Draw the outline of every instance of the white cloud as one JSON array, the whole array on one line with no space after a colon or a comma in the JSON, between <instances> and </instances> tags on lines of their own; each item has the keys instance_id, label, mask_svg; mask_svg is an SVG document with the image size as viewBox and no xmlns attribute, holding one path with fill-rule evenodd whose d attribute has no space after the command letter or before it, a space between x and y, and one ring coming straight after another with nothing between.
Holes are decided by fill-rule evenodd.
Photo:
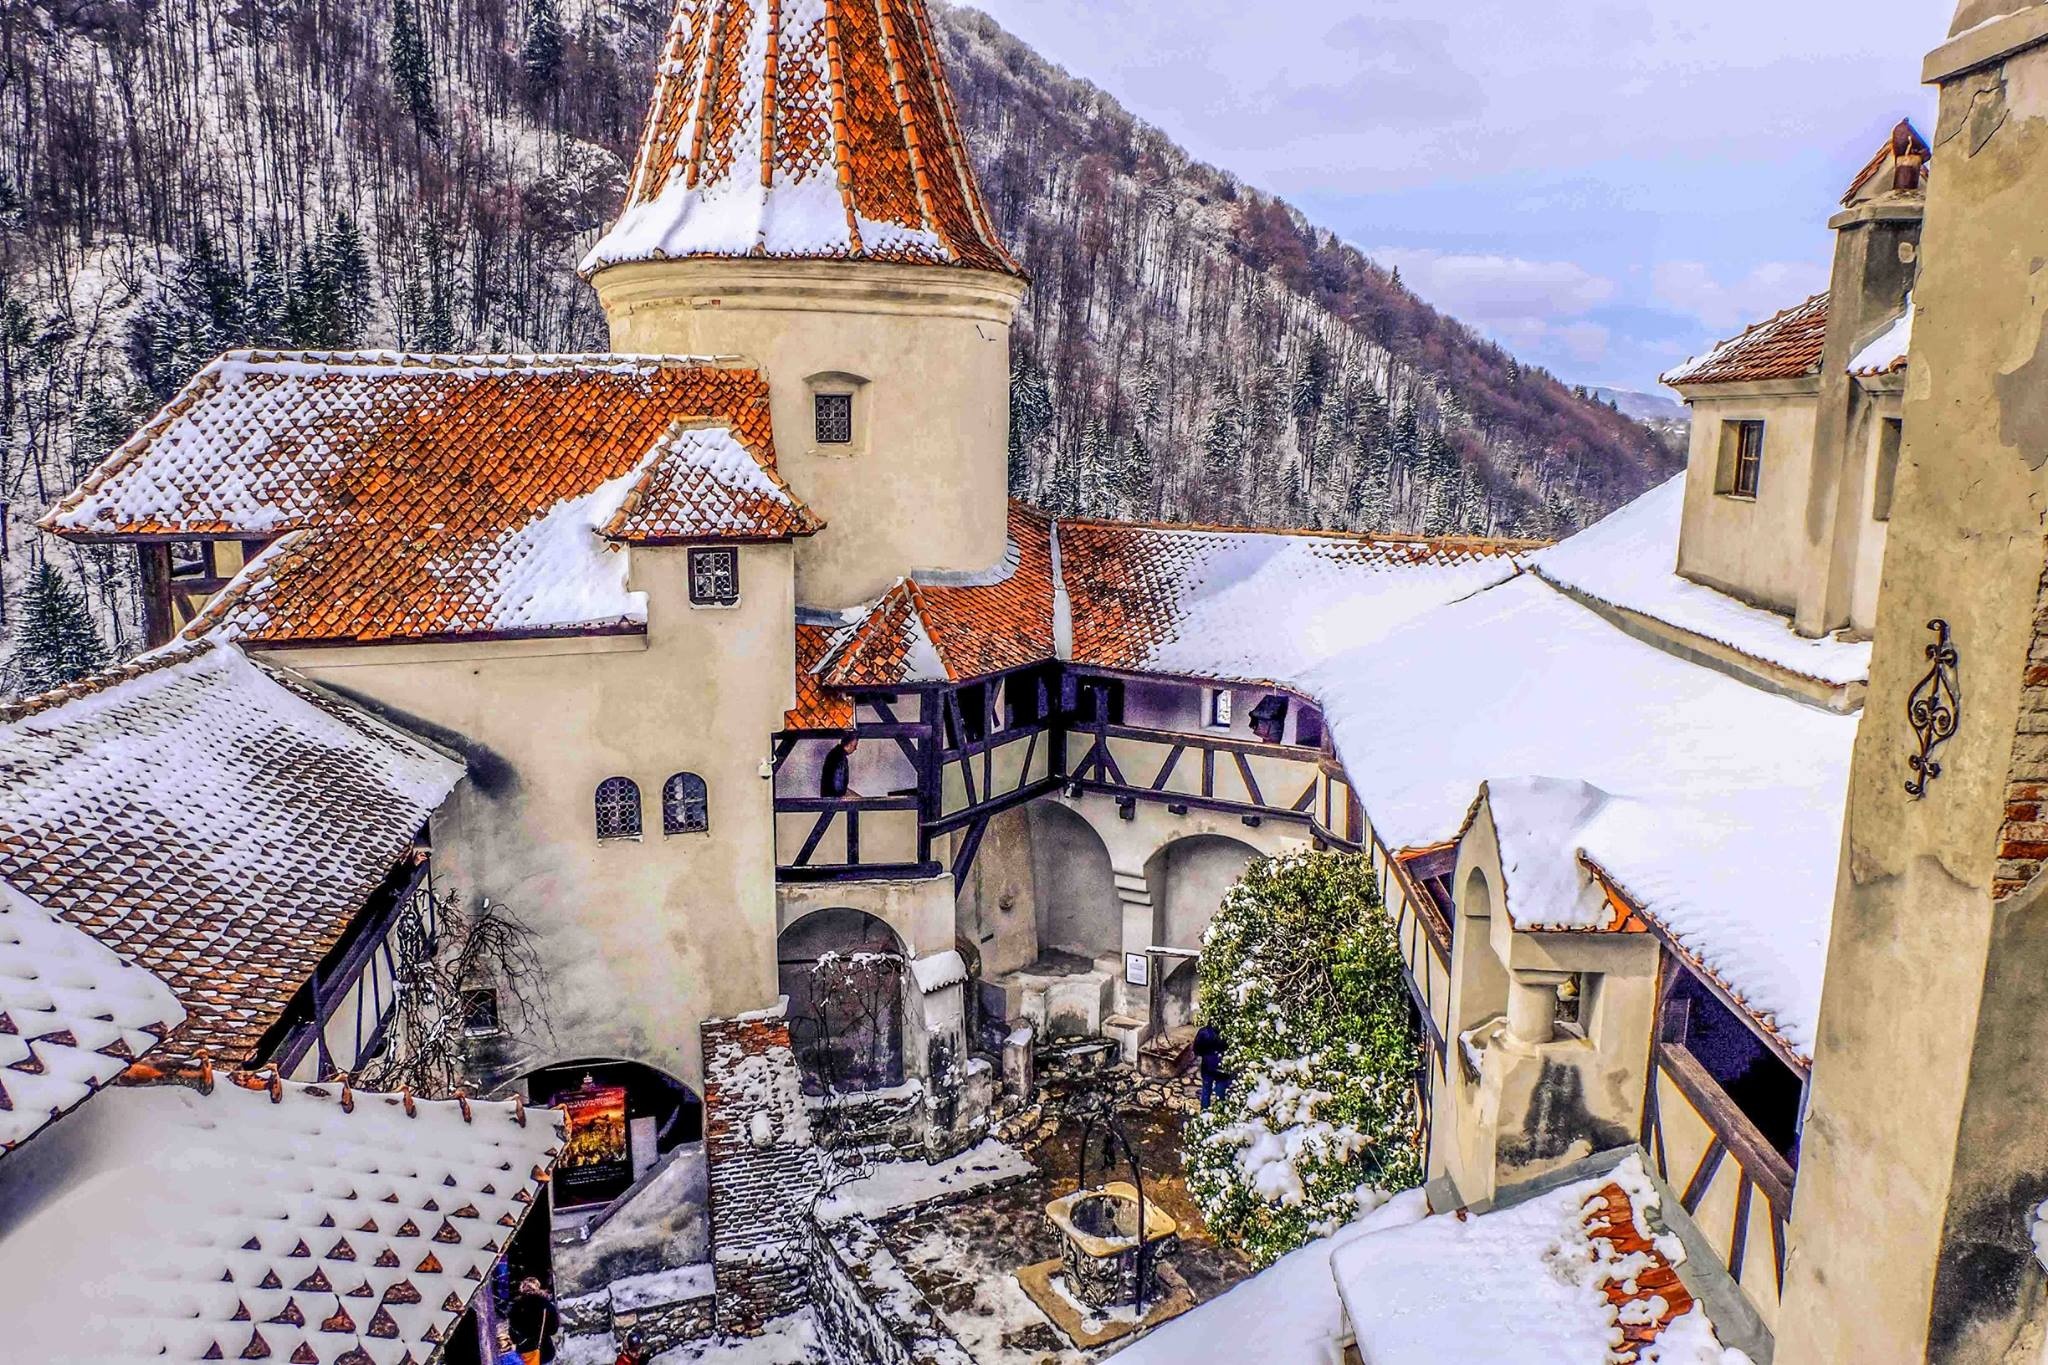
<instances>
[{"instance_id":1,"label":"white cloud","mask_svg":"<svg viewBox=\"0 0 2048 1365\"><path fill-rule=\"evenodd\" d=\"M1808 298L1827 286L1827 271L1815 262L1770 262L1753 267L1740 277L1724 282L1709 265L1696 261L1667 261L1656 264L1652 276L1652 293L1657 302L1720 331L1731 331L1765 319Z\"/></svg>"},{"instance_id":2,"label":"white cloud","mask_svg":"<svg viewBox=\"0 0 2048 1365\"><path fill-rule=\"evenodd\" d=\"M1610 337L1608 328L1584 316L1616 298L1617 283L1569 261L1539 261L1503 255L1453 253L1424 248L1380 248L1367 253L1381 264L1400 269L1404 283L1426 302L1488 334L1516 352L1568 359L1579 364L1595 364L1606 356Z\"/></svg>"}]
</instances>

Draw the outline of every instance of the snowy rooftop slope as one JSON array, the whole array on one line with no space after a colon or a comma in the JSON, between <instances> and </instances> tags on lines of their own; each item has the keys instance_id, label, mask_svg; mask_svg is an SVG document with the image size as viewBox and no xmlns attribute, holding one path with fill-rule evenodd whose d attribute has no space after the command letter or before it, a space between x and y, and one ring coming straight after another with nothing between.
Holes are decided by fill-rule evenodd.
<instances>
[{"instance_id":1,"label":"snowy rooftop slope","mask_svg":"<svg viewBox=\"0 0 2048 1365\"><path fill-rule=\"evenodd\" d=\"M1800 1054L1813 1048L1855 719L1779 698L1635 640L1531 575L1442 608L1313 672L1308 688L1325 706L1338 747L1380 840L1396 851L1454 838L1481 784L1539 777L1598 790L1575 803L1540 802L1527 846L1550 845L1562 859L1582 849ZM1577 892L1553 904L1530 903L1561 883L1547 877L1506 889L1518 924L1583 923Z\"/></svg>"},{"instance_id":2,"label":"snowy rooftop slope","mask_svg":"<svg viewBox=\"0 0 2048 1365\"><path fill-rule=\"evenodd\" d=\"M1223 1295L1167 1323L1115 1356L1118 1365L1187 1365L1198 1360L1233 1365L1328 1365L1337 1360L1344 1333L1344 1311L1330 1271L1334 1252L1423 1218L1427 1210L1422 1190L1403 1192L1345 1229L1302 1247ZM1456 1358L1445 1354L1437 1358L1448 1365Z\"/></svg>"},{"instance_id":3,"label":"snowy rooftop slope","mask_svg":"<svg viewBox=\"0 0 2048 1365\"><path fill-rule=\"evenodd\" d=\"M1795 633L1786 619L1679 576L1675 569L1686 479L1681 473L1573 537L1532 556L1532 565L1548 579L1602 602L1649 616L1787 670L1836 686L1867 680L1871 651L1870 643L1846 643L1832 638L1806 639Z\"/></svg>"},{"instance_id":4,"label":"snowy rooftop slope","mask_svg":"<svg viewBox=\"0 0 2048 1365\"><path fill-rule=\"evenodd\" d=\"M1294 685L1325 660L1379 640L1388 631L1437 607L1499 583L1518 572L1513 555L1529 547L1509 542L1135 526L1107 522L1061 521L1057 529L1062 582L1071 604L1073 662L1118 670Z\"/></svg>"},{"instance_id":5,"label":"snowy rooftop slope","mask_svg":"<svg viewBox=\"0 0 2048 1365\"><path fill-rule=\"evenodd\" d=\"M169 984L192 1015L164 1052L188 1059L203 1047L222 1063L245 1059L371 895L409 851L422 825L463 776L460 764L367 714L255 664L230 645L203 643L164 650L89 681L0 711L0 877Z\"/></svg>"},{"instance_id":6,"label":"snowy rooftop slope","mask_svg":"<svg viewBox=\"0 0 2048 1365\"><path fill-rule=\"evenodd\" d=\"M1448 1361L1514 1365L1602 1365L1639 1360L1648 1348L1663 1365L1731 1365L1744 1357L1721 1348L1704 1316L1673 1270L1685 1257L1677 1238L1657 1232L1651 1220L1660 1196L1633 1154L1611 1173L1562 1187L1519 1204L1476 1216L1441 1215L1350 1241L1333 1252L1330 1264L1363 1357L1375 1365L1434 1365Z\"/></svg>"},{"instance_id":7,"label":"snowy rooftop slope","mask_svg":"<svg viewBox=\"0 0 2048 1365\"><path fill-rule=\"evenodd\" d=\"M517 1112L511 1104L416 1101L280 1082L268 1093L221 1079L210 1094L176 1085L113 1089L0 1164L0 1282L7 1283L9 1357L87 1365L131 1365L147 1359L266 1359L328 1365L385 1365L429 1359L479 1288L533 1201L561 1141L553 1111Z\"/></svg>"},{"instance_id":8,"label":"snowy rooftop slope","mask_svg":"<svg viewBox=\"0 0 2048 1365\"><path fill-rule=\"evenodd\" d=\"M1908 362L1915 314L1914 302L1909 294L1905 310L1898 319L1851 360L1847 368L1851 374L1873 376L1889 374L1904 368Z\"/></svg>"},{"instance_id":9,"label":"snowy rooftop slope","mask_svg":"<svg viewBox=\"0 0 2048 1365\"><path fill-rule=\"evenodd\" d=\"M1683 386L1795 379L1817 375L1825 343L1831 298L1825 291L1754 326L1661 376L1666 385Z\"/></svg>"},{"instance_id":10,"label":"snowy rooftop slope","mask_svg":"<svg viewBox=\"0 0 2048 1365\"><path fill-rule=\"evenodd\" d=\"M955 266L1022 274L1003 247L980 197L924 5L911 0L885 20L879 7L849 0L786 0L778 6L734 0L678 0L622 215L581 263L585 274L625 262L702 257L828 258Z\"/></svg>"},{"instance_id":11,"label":"snowy rooftop slope","mask_svg":"<svg viewBox=\"0 0 2048 1365\"><path fill-rule=\"evenodd\" d=\"M73 537L232 536L275 541L194 624L193 635L215 630L255 642L363 641L644 626L645 602L625 589L626 557L615 544L689 539L776 540L813 533L821 525L775 475L767 386L758 372L684 358L614 356L418 357L376 353L310 354L235 353L209 366L151 423L44 518L47 529Z\"/></svg>"},{"instance_id":12,"label":"snowy rooftop slope","mask_svg":"<svg viewBox=\"0 0 2048 1365\"><path fill-rule=\"evenodd\" d=\"M119 1075L185 1019L185 1011L162 980L131 964L0 880L0 1022L0 1154L10 1151Z\"/></svg>"},{"instance_id":13,"label":"snowy rooftop slope","mask_svg":"<svg viewBox=\"0 0 2048 1365\"><path fill-rule=\"evenodd\" d=\"M1008 555L991 572L971 578L929 573L902 580L838 633L817 665L819 680L832 687L847 688L938 681L964 681L1051 660L1055 656L1052 524L1044 515L1014 502L1008 513Z\"/></svg>"}]
</instances>

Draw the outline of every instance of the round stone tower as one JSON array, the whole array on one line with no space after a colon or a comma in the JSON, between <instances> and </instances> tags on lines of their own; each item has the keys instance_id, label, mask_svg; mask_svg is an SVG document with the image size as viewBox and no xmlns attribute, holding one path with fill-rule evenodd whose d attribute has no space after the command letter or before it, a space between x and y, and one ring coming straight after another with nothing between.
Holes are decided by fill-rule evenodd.
<instances>
[{"instance_id":1,"label":"round stone tower","mask_svg":"<svg viewBox=\"0 0 2048 1365\"><path fill-rule=\"evenodd\" d=\"M843 607L870 599L913 570L981 571L999 563L1006 547L1009 330L1026 281L993 227L970 166L924 0L679 0L622 216L583 262L607 313L614 351L716 355L760 366L769 381L778 459L783 475L829 526L797 549L798 598L807 606Z\"/></svg>"}]
</instances>

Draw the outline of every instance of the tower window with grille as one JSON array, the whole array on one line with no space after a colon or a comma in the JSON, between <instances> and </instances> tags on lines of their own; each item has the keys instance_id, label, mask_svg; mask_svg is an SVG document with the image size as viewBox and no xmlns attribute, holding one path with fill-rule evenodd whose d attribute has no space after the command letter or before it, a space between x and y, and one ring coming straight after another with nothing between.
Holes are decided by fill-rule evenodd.
<instances>
[{"instance_id":1,"label":"tower window with grille","mask_svg":"<svg viewBox=\"0 0 2048 1365\"><path fill-rule=\"evenodd\" d=\"M708 832L708 791L704 779L694 773L678 773L667 780L663 790L663 828L666 835Z\"/></svg>"},{"instance_id":2,"label":"tower window with grille","mask_svg":"<svg viewBox=\"0 0 2048 1365\"><path fill-rule=\"evenodd\" d=\"M596 829L599 840L638 839L642 832L641 793L636 783L625 777L611 777L598 786L595 799Z\"/></svg>"},{"instance_id":3,"label":"tower window with grille","mask_svg":"<svg viewBox=\"0 0 2048 1365\"><path fill-rule=\"evenodd\" d=\"M818 445L849 445L853 443L853 395L849 393L819 393L814 396L815 438Z\"/></svg>"},{"instance_id":4,"label":"tower window with grille","mask_svg":"<svg viewBox=\"0 0 2048 1365\"><path fill-rule=\"evenodd\" d=\"M728 607L737 605L740 597L739 559L737 548L729 547L691 549L688 559L690 586L690 600L693 606L708 607Z\"/></svg>"}]
</instances>

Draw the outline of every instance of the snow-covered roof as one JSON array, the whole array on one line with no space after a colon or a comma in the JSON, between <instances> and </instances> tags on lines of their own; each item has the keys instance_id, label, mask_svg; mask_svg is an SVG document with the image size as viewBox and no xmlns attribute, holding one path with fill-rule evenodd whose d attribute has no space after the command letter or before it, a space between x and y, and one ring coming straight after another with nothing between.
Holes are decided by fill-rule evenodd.
<instances>
[{"instance_id":1,"label":"snow-covered roof","mask_svg":"<svg viewBox=\"0 0 2048 1365\"><path fill-rule=\"evenodd\" d=\"M1601 904L1584 893L1583 853L1792 1048L1809 1056L1814 1042L1855 720L1772 694L1634 639L1535 576L1526 575L1418 618L1312 672L1306 687L1324 706L1338 750L1380 841L1395 851L1436 845L1455 837L1483 784L1510 826L1515 857L1546 863L1541 875L1509 869L1506 907L1519 927L1596 928Z\"/></svg>"},{"instance_id":2,"label":"snow-covered roof","mask_svg":"<svg viewBox=\"0 0 2048 1365\"><path fill-rule=\"evenodd\" d=\"M188 1060L202 1048L224 1063L245 1060L387 876L406 858L422 826L463 776L461 764L370 715L252 661L231 645L203 642L165 649L88 681L0 710L0 878L170 984L191 1015L163 1052Z\"/></svg>"},{"instance_id":3,"label":"snow-covered roof","mask_svg":"<svg viewBox=\"0 0 2048 1365\"><path fill-rule=\"evenodd\" d=\"M1333 1254L1361 1240L1415 1223L1428 1213L1422 1189L1398 1194L1343 1230L1311 1242L1217 1297L1162 1325L1113 1357L1121 1365L1185 1365L1199 1361L1247 1365L1328 1365L1340 1359L1345 1330L1344 1311L1331 1270ZM1455 1356L1437 1357L1448 1365Z\"/></svg>"},{"instance_id":4,"label":"snow-covered roof","mask_svg":"<svg viewBox=\"0 0 2048 1365\"><path fill-rule=\"evenodd\" d=\"M1871 649L1869 642L1846 642L1830 637L1807 639L1796 634L1784 617L1749 605L1678 575L1676 565L1685 494L1685 476L1680 474L1571 538L1532 556L1530 562L1545 578L1591 598L1650 617L1800 675L1840 687L1868 678Z\"/></svg>"},{"instance_id":5,"label":"snow-covered roof","mask_svg":"<svg viewBox=\"0 0 2048 1365\"><path fill-rule=\"evenodd\" d=\"M1882 333L1875 338L1850 361L1847 368L1852 375L1873 377L1891 374L1905 369L1908 363L1915 313L1914 302L1909 294L1903 313Z\"/></svg>"},{"instance_id":6,"label":"snow-covered roof","mask_svg":"<svg viewBox=\"0 0 2048 1365\"><path fill-rule=\"evenodd\" d=\"M1491 1365L1556 1365L1560 1362L1599 1362L1626 1365L1653 1357L1664 1365L1733 1365L1704 1313L1675 1272L1686 1256L1681 1243L1656 1223L1662 1197L1633 1153L1611 1171L1481 1215L1445 1214L1350 1240L1332 1252L1330 1264L1362 1357L1374 1365L1432 1365L1445 1361L1487 1362Z\"/></svg>"},{"instance_id":7,"label":"snow-covered roof","mask_svg":"<svg viewBox=\"0 0 2048 1365\"><path fill-rule=\"evenodd\" d=\"M625 262L702 257L824 258L967 267L1015 275L1023 273L1003 246L980 194L923 0L901 0L887 7L847 0L791 0L765 5L745 0L678 0L622 215L581 263L585 274Z\"/></svg>"},{"instance_id":8,"label":"snow-covered roof","mask_svg":"<svg viewBox=\"0 0 2048 1365\"><path fill-rule=\"evenodd\" d=\"M324 1087L224 1077L207 1093L180 1085L113 1088L0 1164L0 1283L7 1284L9 1357L81 1365L135 1365L152 1360L263 1359L312 1365L424 1365L478 1292L547 1178L562 1140L555 1112L497 1103L411 1100Z\"/></svg>"},{"instance_id":9,"label":"snow-covered roof","mask_svg":"<svg viewBox=\"0 0 2048 1365\"><path fill-rule=\"evenodd\" d=\"M0 1154L12 1150L119 1075L185 1019L185 1011L162 980L132 964L0 880Z\"/></svg>"},{"instance_id":10,"label":"snow-covered roof","mask_svg":"<svg viewBox=\"0 0 2048 1365\"><path fill-rule=\"evenodd\" d=\"M767 383L757 371L686 358L618 356L407 356L381 352L316 354L238 352L212 363L158 416L43 519L47 530L82 539L240 538L272 542L202 614L190 634L218 631L257 643L363 641L644 627L646 602L626 587L626 557L616 543L788 539L822 527L775 473Z\"/></svg>"},{"instance_id":11,"label":"snow-covered roof","mask_svg":"<svg viewBox=\"0 0 2048 1365\"><path fill-rule=\"evenodd\" d=\"M1754 326L1664 374L1660 381L1673 387L1805 378L1818 373L1829 319L1829 294L1823 292Z\"/></svg>"},{"instance_id":12,"label":"snow-covered roof","mask_svg":"<svg viewBox=\"0 0 2048 1365\"><path fill-rule=\"evenodd\" d=\"M1517 574L1515 555L1532 547L1527 542L1215 529L1064 520L1057 526L1062 585L1071 604L1073 662L1115 670L1294 685L1320 663L1377 640L1402 623Z\"/></svg>"}]
</instances>

